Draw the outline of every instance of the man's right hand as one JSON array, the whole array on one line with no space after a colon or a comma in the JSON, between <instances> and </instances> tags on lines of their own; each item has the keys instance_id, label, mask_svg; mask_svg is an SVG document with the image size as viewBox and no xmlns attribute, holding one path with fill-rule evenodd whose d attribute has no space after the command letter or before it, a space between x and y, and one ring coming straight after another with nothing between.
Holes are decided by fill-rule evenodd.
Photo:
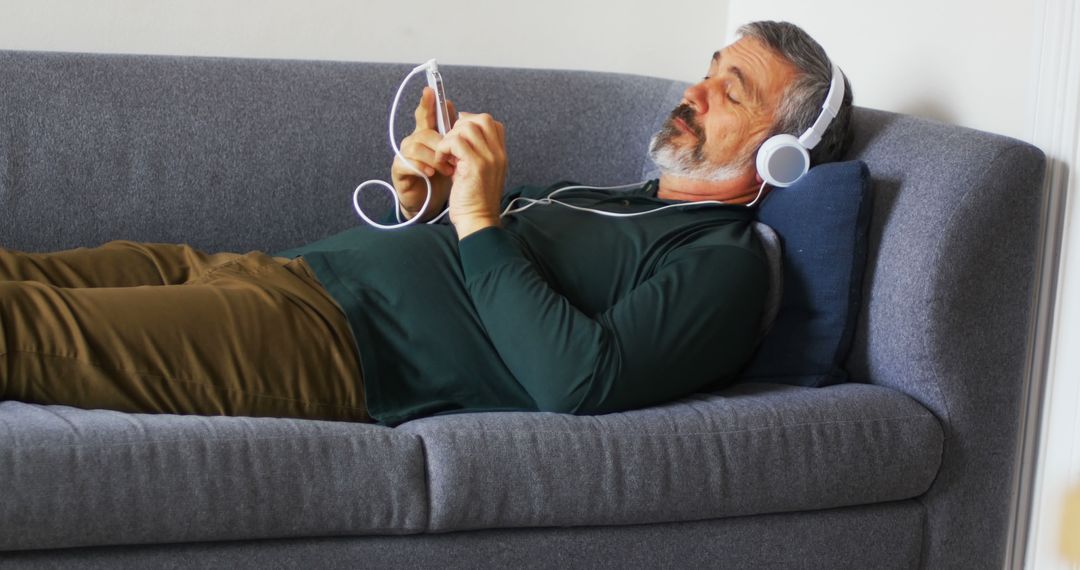
<instances>
[{"instance_id":1,"label":"man's right hand","mask_svg":"<svg viewBox=\"0 0 1080 570\"><path fill-rule=\"evenodd\" d=\"M420 102L415 111L416 126L414 131L403 140L400 148L401 154L427 175L431 181L432 197L424 216L417 221L423 222L428 221L442 211L447 202L452 184L451 176L454 171L454 166L447 158L437 163L435 149L443 137L437 130L434 90L425 86ZM404 163L400 157L395 157L391 171L393 184L401 205L401 213L407 219L413 218L420 212L427 195L427 187L422 177ZM456 122L457 113L453 104L447 99L447 104L452 125Z\"/></svg>"}]
</instances>

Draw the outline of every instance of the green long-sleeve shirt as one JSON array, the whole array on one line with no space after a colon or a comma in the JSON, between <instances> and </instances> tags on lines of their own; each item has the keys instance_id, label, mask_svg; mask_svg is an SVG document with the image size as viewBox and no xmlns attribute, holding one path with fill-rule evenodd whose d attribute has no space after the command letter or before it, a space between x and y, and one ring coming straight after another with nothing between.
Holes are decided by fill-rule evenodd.
<instances>
[{"instance_id":1,"label":"green long-sleeve shirt","mask_svg":"<svg viewBox=\"0 0 1080 570\"><path fill-rule=\"evenodd\" d=\"M473 411L538 410L583 414L619 411L664 402L733 378L752 352L767 283L767 263L751 229L754 214L742 206L699 206L673 209L634 218L612 218L550 204L503 217L501 227L485 228L458 241L452 225L418 225L387 231L358 226L312 244L273 254L286 257L303 256L327 291L342 306L356 339L370 415L384 425L394 425L419 416ZM570 190L555 198L569 203L617 212L643 211L675 202L656 199L657 180L630 191ZM523 186L503 198L543 197L568 182L545 188Z\"/></svg>"}]
</instances>

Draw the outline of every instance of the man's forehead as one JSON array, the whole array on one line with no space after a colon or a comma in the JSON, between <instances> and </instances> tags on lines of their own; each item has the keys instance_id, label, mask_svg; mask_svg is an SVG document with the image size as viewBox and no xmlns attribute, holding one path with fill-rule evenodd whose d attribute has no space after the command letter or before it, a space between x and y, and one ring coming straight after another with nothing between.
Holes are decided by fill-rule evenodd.
<instances>
[{"instance_id":1,"label":"man's forehead","mask_svg":"<svg viewBox=\"0 0 1080 570\"><path fill-rule=\"evenodd\" d=\"M737 76L758 87L767 90L787 84L795 75L795 67L778 53L756 38L744 37L713 53L712 65L721 64L726 69L735 68Z\"/></svg>"},{"instance_id":2,"label":"man's forehead","mask_svg":"<svg viewBox=\"0 0 1080 570\"><path fill-rule=\"evenodd\" d=\"M774 51L763 42L756 38L747 36L741 38L714 52L712 58L713 62L725 59L734 59L738 60L751 59L758 60L759 63L765 63L769 59L782 59L779 54Z\"/></svg>"}]
</instances>

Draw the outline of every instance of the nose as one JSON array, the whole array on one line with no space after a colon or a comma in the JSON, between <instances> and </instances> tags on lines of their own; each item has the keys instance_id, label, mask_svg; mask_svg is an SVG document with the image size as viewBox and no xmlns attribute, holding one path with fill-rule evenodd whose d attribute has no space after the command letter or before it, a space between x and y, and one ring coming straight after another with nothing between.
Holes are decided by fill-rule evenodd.
<instances>
[{"instance_id":1,"label":"nose","mask_svg":"<svg viewBox=\"0 0 1080 570\"><path fill-rule=\"evenodd\" d=\"M701 81L688 87L684 92L683 97L683 101L688 104L699 114L705 113L708 109L707 96L705 81Z\"/></svg>"}]
</instances>

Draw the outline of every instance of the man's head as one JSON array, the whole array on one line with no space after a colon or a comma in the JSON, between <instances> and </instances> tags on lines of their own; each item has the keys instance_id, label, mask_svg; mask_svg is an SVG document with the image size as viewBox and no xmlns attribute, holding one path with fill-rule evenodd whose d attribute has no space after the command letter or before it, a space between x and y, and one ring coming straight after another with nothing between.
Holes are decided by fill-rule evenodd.
<instances>
[{"instance_id":1,"label":"man's head","mask_svg":"<svg viewBox=\"0 0 1080 570\"><path fill-rule=\"evenodd\" d=\"M704 182L757 181L755 162L756 150L770 136L783 133L801 136L818 116L832 80L832 64L819 44L797 26L784 22L753 22L739 28L739 40L713 55L706 78L685 90L682 101L650 144L650 155L665 174ZM840 111L810 155L812 164L838 160L848 145L852 95L845 77L846 90Z\"/></svg>"}]
</instances>

